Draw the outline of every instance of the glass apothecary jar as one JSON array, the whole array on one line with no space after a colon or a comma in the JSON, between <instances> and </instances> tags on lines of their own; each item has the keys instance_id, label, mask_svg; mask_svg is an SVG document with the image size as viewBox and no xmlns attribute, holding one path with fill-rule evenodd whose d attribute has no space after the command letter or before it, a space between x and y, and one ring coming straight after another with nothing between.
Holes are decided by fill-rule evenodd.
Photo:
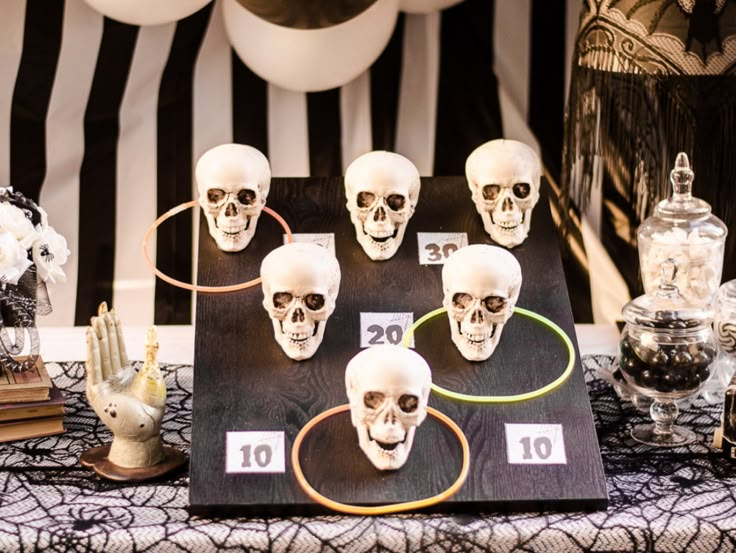
<instances>
[{"instance_id":1,"label":"glass apothecary jar","mask_svg":"<svg viewBox=\"0 0 736 553\"><path fill-rule=\"evenodd\" d=\"M694 441L695 433L673 424L679 411L675 401L694 395L704 386L711 376L717 350L717 343L712 329L713 313L711 308L694 304L681 295L674 284L677 274L677 263L671 258L662 263L662 276L657 290L638 297L626 304L622 311L626 324L621 335L619 364L625 379L634 391L654 400L650 408L650 415L655 423L636 426L631 433L635 440L654 446L680 446Z\"/></svg>"},{"instance_id":2,"label":"glass apothecary jar","mask_svg":"<svg viewBox=\"0 0 736 553\"><path fill-rule=\"evenodd\" d=\"M679 267L675 284L682 295L693 303L703 305L714 302L721 280L727 227L719 218L712 214L710 204L692 195L693 172L690 167L687 155L682 152L677 155L674 168L670 174L673 196L658 203L653 214L640 225L637 232L640 267L644 289L647 293L656 290L661 281L661 264L668 259L674 259Z\"/></svg>"}]
</instances>

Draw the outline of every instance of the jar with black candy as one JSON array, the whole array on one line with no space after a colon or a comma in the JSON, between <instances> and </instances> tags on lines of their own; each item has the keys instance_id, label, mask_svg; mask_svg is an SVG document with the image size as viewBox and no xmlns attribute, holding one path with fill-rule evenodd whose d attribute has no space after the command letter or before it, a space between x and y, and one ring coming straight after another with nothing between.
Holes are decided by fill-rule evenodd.
<instances>
[{"instance_id":1,"label":"jar with black candy","mask_svg":"<svg viewBox=\"0 0 736 553\"><path fill-rule=\"evenodd\" d=\"M678 411L675 401L696 394L709 379L717 351L716 341L712 329L713 313L711 308L692 303L680 294L674 283L677 275L677 263L673 258L663 261L661 283L655 291L638 297L626 304L621 312L626 323L623 330L620 343L619 365L626 380L635 391L654 399L649 412L655 424L639 425L632 430L632 435L636 440L650 445L671 447L690 443L696 438L693 432L674 424Z\"/></svg>"}]
</instances>

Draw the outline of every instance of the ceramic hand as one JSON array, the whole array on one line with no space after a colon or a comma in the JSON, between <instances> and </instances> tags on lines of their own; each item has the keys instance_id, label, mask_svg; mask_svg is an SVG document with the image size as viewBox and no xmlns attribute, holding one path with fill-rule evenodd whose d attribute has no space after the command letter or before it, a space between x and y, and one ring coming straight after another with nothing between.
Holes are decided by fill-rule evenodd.
<instances>
[{"instance_id":1,"label":"ceramic hand","mask_svg":"<svg viewBox=\"0 0 736 553\"><path fill-rule=\"evenodd\" d=\"M136 371L129 363L125 347L121 323L115 313L107 310L107 306L104 302L100 305L97 317L93 317L86 333L87 359L86 363L87 381L86 391L89 402L102 421L112 432L114 437L108 457L111 462L121 467L135 468L152 466L162 460L164 455L160 437L160 428L166 400L166 387L156 359L158 347L155 326L147 330L146 359L141 371Z\"/></svg>"}]
</instances>

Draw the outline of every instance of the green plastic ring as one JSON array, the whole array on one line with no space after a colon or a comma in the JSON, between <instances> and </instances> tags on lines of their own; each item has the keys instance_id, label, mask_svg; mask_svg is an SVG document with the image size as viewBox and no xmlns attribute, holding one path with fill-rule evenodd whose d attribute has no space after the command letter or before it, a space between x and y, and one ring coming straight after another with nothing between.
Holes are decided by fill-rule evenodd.
<instances>
[{"instance_id":1,"label":"green plastic ring","mask_svg":"<svg viewBox=\"0 0 736 553\"><path fill-rule=\"evenodd\" d=\"M562 328L549 319L535 312L519 307L515 307L513 312L533 319L550 329L561 338L567 348L569 361L562 374L552 382L538 389L526 393L501 396L482 396L465 394L448 390L432 382L432 390L442 396L461 401L485 404L501 404L525 401L541 397L553 391L566 381L573 371L576 357L572 341ZM446 312L446 308L441 307L422 316L407 330L402 341L403 347L408 347L412 337L417 329L423 324L433 318Z\"/></svg>"}]
</instances>

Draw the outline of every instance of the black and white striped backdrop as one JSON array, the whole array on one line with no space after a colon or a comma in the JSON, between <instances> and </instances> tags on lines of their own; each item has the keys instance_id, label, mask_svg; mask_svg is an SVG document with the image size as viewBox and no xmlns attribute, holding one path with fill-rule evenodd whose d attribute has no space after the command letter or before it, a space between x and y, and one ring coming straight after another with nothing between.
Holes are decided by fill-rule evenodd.
<instances>
[{"instance_id":1,"label":"black and white striped backdrop","mask_svg":"<svg viewBox=\"0 0 736 553\"><path fill-rule=\"evenodd\" d=\"M0 9L0 186L9 185L38 201L48 211L50 223L67 238L72 255L65 268L68 281L50 289L54 313L39 320L40 325L84 325L101 299L112 303L126 324L186 324L192 322L193 296L155 279L140 254L141 236L158 215L178 203L194 198L193 164L204 151L220 143L237 142L255 146L268 156L274 176L340 175L351 160L370 149L391 149L409 157L424 175L462 175L465 157L479 143L502 136L524 140L541 149L546 166L553 175L559 171L565 88L580 0L467 0L434 14L400 14L388 45L372 67L347 84L324 92L307 93L288 91L262 80L243 64L228 42L219 0L178 22L153 26L131 26L102 16L82 0L3 0ZM157 264L163 271L187 281L193 277L193 220L182 216L158 233Z\"/></svg>"}]
</instances>

